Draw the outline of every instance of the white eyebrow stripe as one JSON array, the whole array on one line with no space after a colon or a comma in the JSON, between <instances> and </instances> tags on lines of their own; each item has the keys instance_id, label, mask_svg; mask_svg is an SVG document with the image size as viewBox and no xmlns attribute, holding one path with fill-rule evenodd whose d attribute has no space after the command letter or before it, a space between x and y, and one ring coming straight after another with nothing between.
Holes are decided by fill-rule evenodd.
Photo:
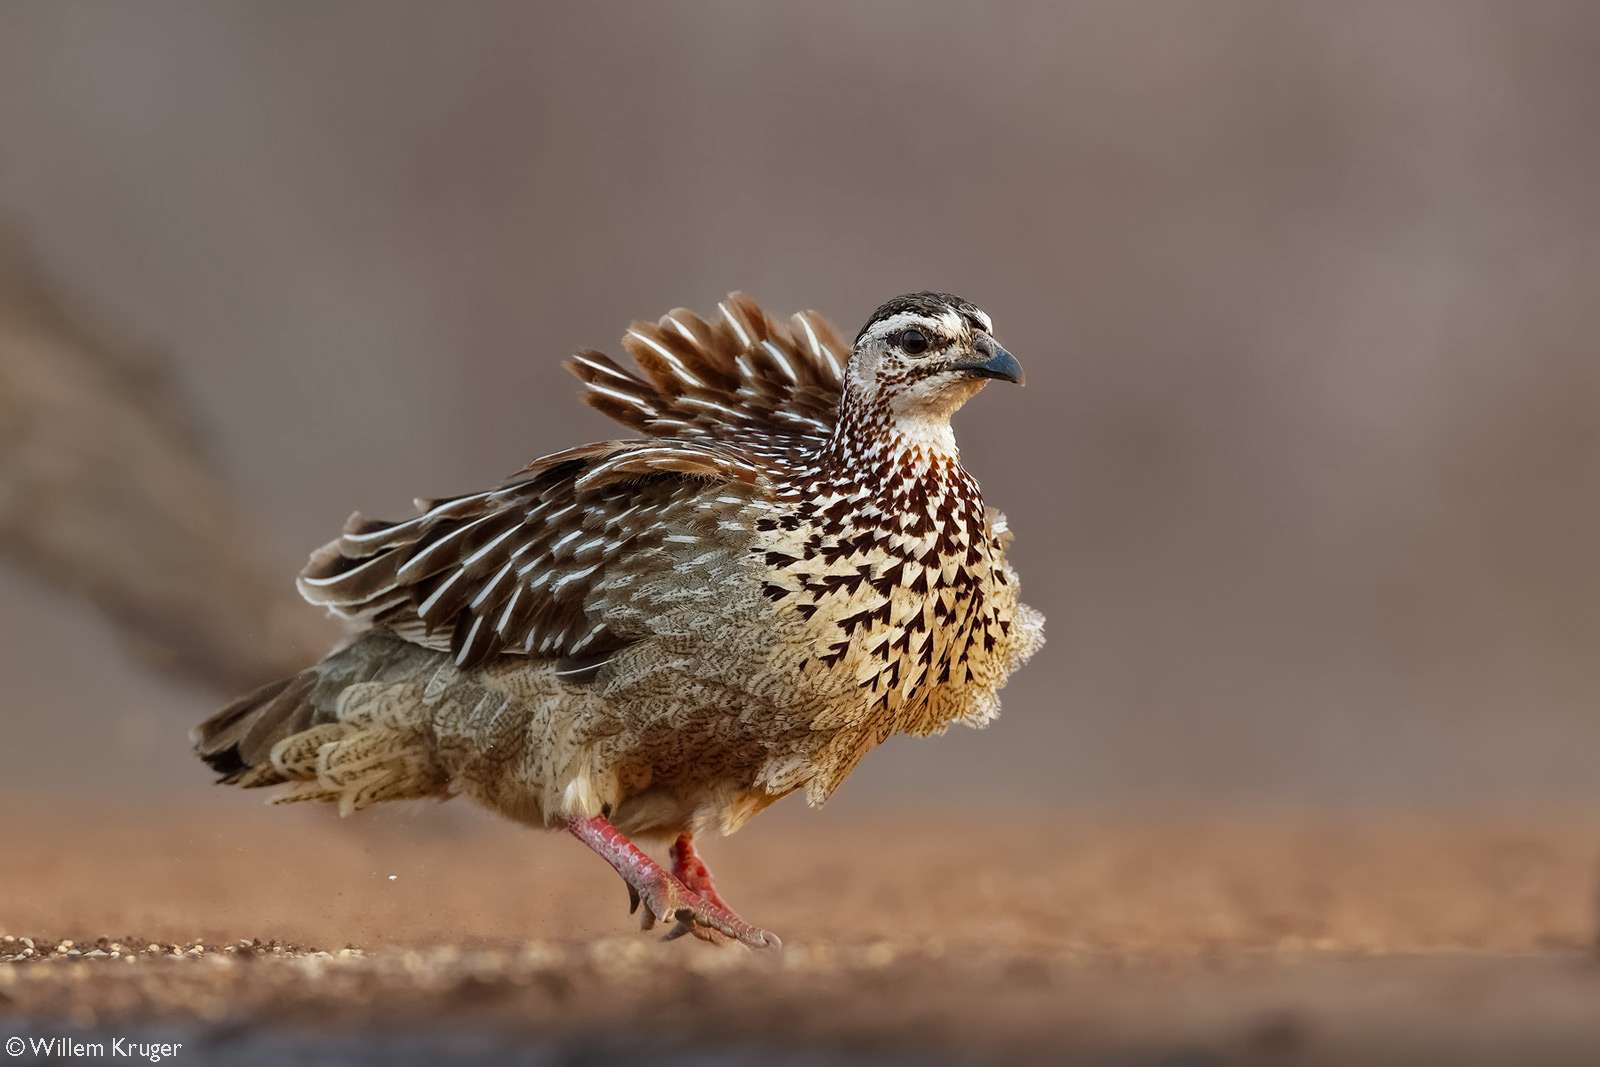
<instances>
[{"instance_id":1,"label":"white eyebrow stripe","mask_svg":"<svg viewBox=\"0 0 1600 1067\"><path fill-rule=\"evenodd\" d=\"M751 340L739 320L726 303L719 303L718 307L725 319L738 336L742 345L747 349L753 346Z\"/></svg>"},{"instance_id":2,"label":"white eyebrow stripe","mask_svg":"<svg viewBox=\"0 0 1600 1067\"><path fill-rule=\"evenodd\" d=\"M868 336L885 338L912 326L928 326L940 320L915 312L899 312L874 324Z\"/></svg>"},{"instance_id":3,"label":"white eyebrow stripe","mask_svg":"<svg viewBox=\"0 0 1600 1067\"><path fill-rule=\"evenodd\" d=\"M675 355L658 342L634 330L629 330L628 335L636 339L657 353L673 367L680 378L695 386L704 387L704 383L689 371L685 364Z\"/></svg>"}]
</instances>

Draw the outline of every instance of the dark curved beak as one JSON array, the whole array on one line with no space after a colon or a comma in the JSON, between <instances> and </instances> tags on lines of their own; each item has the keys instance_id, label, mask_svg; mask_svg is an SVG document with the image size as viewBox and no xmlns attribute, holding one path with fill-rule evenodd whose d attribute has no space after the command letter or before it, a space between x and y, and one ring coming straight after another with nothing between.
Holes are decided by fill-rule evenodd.
<instances>
[{"instance_id":1,"label":"dark curved beak","mask_svg":"<svg viewBox=\"0 0 1600 1067\"><path fill-rule=\"evenodd\" d=\"M1025 385L1025 376L1021 365L1010 353L989 337L981 337L974 347L977 354L986 357L980 361L955 365L951 370L965 370L977 376L1007 381L1020 385Z\"/></svg>"}]
</instances>

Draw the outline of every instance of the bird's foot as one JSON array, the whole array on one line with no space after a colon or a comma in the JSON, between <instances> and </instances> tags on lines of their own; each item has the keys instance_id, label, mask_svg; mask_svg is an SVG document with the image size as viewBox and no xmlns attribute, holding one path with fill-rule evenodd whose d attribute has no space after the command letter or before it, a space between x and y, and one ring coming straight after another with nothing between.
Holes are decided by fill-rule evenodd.
<instances>
[{"instance_id":1,"label":"bird's foot","mask_svg":"<svg viewBox=\"0 0 1600 1067\"><path fill-rule=\"evenodd\" d=\"M663 936L663 940L674 940L687 934L712 943L736 941L754 948L781 949L781 941L776 935L746 922L723 905L694 891L668 872L658 868L658 876L637 888L630 884L630 895L636 906L642 902L641 929L652 929L657 921L675 920L675 925Z\"/></svg>"},{"instance_id":2,"label":"bird's foot","mask_svg":"<svg viewBox=\"0 0 1600 1067\"><path fill-rule=\"evenodd\" d=\"M567 825L572 833L608 861L627 883L634 911L644 904L640 927L651 930L656 922L676 921L662 940L673 940L688 933L709 942L736 941L753 948L781 949L781 941L776 935L747 923L725 906L710 883L710 875L689 845L688 851L703 878L690 871L691 879L703 885L709 892L699 892L649 858L603 817L573 820ZM680 865L680 849L676 843L673 849L674 867Z\"/></svg>"}]
</instances>

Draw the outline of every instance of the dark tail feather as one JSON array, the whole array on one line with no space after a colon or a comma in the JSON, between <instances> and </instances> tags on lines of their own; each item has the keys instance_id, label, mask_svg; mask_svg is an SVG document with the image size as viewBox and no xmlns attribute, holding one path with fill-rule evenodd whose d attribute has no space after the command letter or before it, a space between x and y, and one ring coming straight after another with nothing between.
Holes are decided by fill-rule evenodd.
<instances>
[{"instance_id":1,"label":"dark tail feather","mask_svg":"<svg viewBox=\"0 0 1600 1067\"><path fill-rule=\"evenodd\" d=\"M221 775L219 782L248 788L273 785L291 780L271 762L271 751L280 740L338 720L337 708L340 693L352 685L375 680L403 681L417 678L449 662L448 655L412 644L384 631L373 631L361 636L300 674L271 683L235 700L191 731L196 754Z\"/></svg>"},{"instance_id":2,"label":"dark tail feather","mask_svg":"<svg viewBox=\"0 0 1600 1067\"><path fill-rule=\"evenodd\" d=\"M274 769L270 761L271 750L279 740L307 729L314 724L315 710L310 698L319 673L313 668L292 677L271 683L237 699L195 728L191 734L196 752L210 767L221 775L220 783L254 787L276 784L287 780Z\"/></svg>"}]
</instances>

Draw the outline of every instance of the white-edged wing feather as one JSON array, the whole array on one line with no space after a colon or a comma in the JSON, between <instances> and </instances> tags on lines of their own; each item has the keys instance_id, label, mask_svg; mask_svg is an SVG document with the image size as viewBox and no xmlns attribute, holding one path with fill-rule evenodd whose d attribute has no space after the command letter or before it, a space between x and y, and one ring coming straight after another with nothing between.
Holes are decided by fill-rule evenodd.
<instances>
[{"instance_id":1,"label":"white-edged wing feather","mask_svg":"<svg viewBox=\"0 0 1600 1067\"><path fill-rule=\"evenodd\" d=\"M609 631L594 605L595 596L607 579L653 566L652 551L673 528L672 515L704 494L727 494L730 482L752 487L762 478L757 466L734 451L712 443L651 441L598 443L540 459L499 489L441 501L419 502L420 516L390 524L352 515L342 536L316 552L297 583L305 598L344 617L387 628L409 640L453 653L459 666L470 667L502 653L561 658L582 664L629 644L629 637Z\"/></svg>"},{"instance_id":2,"label":"white-edged wing feather","mask_svg":"<svg viewBox=\"0 0 1600 1067\"><path fill-rule=\"evenodd\" d=\"M686 309L676 309L655 323L634 322L621 342L637 364L638 374L623 368L609 357L594 350L582 350L564 365L585 384L584 401L616 420L653 437L723 443L735 447L774 474L796 467L826 443L834 428L849 348L823 318L812 311L795 315L788 325L772 321L747 295L735 292L719 306L720 318L710 324Z\"/></svg>"}]
</instances>

